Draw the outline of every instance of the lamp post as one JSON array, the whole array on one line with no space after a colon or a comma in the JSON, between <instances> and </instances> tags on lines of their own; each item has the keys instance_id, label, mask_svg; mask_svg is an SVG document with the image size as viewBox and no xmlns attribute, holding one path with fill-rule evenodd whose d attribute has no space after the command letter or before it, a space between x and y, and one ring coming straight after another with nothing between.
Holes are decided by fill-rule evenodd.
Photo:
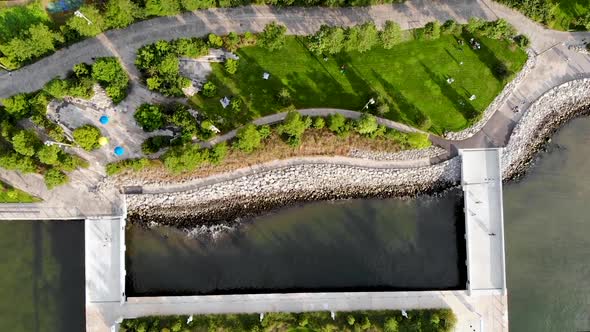
<instances>
[{"instance_id":1,"label":"lamp post","mask_svg":"<svg viewBox=\"0 0 590 332\"><path fill-rule=\"evenodd\" d=\"M75 16L78 17L85 19L88 23L88 25L92 24L92 23L83 13L78 10L77 9L74 13Z\"/></svg>"},{"instance_id":2,"label":"lamp post","mask_svg":"<svg viewBox=\"0 0 590 332\"><path fill-rule=\"evenodd\" d=\"M374 98L370 98L368 102L367 102L363 108L363 110L366 109L368 109L369 105L371 105L375 104L375 102Z\"/></svg>"}]
</instances>

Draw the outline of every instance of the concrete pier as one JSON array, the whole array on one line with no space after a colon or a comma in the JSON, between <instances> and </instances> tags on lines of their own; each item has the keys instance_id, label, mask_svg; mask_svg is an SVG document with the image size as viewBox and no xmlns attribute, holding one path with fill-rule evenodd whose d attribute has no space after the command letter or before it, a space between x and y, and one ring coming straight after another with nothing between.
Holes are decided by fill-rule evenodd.
<instances>
[{"instance_id":1,"label":"concrete pier","mask_svg":"<svg viewBox=\"0 0 590 332\"><path fill-rule=\"evenodd\" d=\"M262 312L343 311L358 310L450 308L456 314L458 321L455 331L461 332L508 331L507 296L505 270L502 194L500 166L500 149L471 149L460 151L462 162L462 186L464 190L468 281L464 290L454 291L306 293L203 296L125 297L125 216L87 218L85 222L86 280L86 326L88 332L116 331L122 319L153 315L163 315L213 313L258 313Z\"/></svg>"}]
</instances>

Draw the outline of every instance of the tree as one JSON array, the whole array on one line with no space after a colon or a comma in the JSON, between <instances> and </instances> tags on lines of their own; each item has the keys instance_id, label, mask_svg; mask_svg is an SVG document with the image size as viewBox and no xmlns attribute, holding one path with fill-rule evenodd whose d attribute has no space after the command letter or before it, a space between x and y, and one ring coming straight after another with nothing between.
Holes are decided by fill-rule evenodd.
<instances>
[{"instance_id":1,"label":"tree","mask_svg":"<svg viewBox=\"0 0 590 332\"><path fill-rule=\"evenodd\" d=\"M84 5L78 9L90 22L90 23L85 19L83 17L79 17L75 15L68 19L66 23L67 27L75 31L77 31L80 36L88 37L97 35L101 33L106 27L104 19L98 9L92 5Z\"/></svg>"},{"instance_id":2,"label":"tree","mask_svg":"<svg viewBox=\"0 0 590 332\"><path fill-rule=\"evenodd\" d=\"M475 33L484 27L485 23L485 21L479 18L471 17L465 27L465 28L469 33L473 34Z\"/></svg>"},{"instance_id":3,"label":"tree","mask_svg":"<svg viewBox=\"0 0 590 332\"><path fill-rule=\"evenodd\" d=\"M444 23L441 27L441 32L445 34L453 34L459 32L458 30L460 30L460 25L457 24L456 21L452 20L448 20L444 22Z\"/></svg>"},{"instance_id":4,"label":"tree","mask_svg":"<svg viewBox=\"0 0 590 332\"><path fill-rule=\"evenodd\" d=\"M44 175L44 180L47 187L50 190L56 187L67 183L69 180L67 176L56 168L52 168L48 170L47 170L45 174Z\"/></svg>"},{"instance_id":5,"label":"tree","mask_svg":"<svg viewBox=\"0 0 590 332\"><path fill-rule=\"evenodd\" d=\"M330 114L328 118L328 129L333 132L340 135L344 135L345 134L349 131L350 127L347 122L347 119L342 115L338 113L334 113L336 114Z\"/></svg>"},{"instance_id":6,"label":"tree","mask_svg":"<svg viewBox=\"0 0 590 332\"><path fill-rule=\"evenodd\" d=\"M188 57L195 58L208 54L209 50L208 46L206 44L202 39L198 38L182 38L175 41L174 44L177 54Z\"/></svg>"},{"instance_id":7,"label":"tree","mask_svg":"<svg viewBox=\"0 0 590 332\"><path fill-rule=\"evenodd\" d=\"M441 30L440 22L436 20L435 21L429 22L425 25L424 29L424 33L427 38L432 40L440 38Z\"/></svg>"},{"instance_id":8,"label":"tree","mask_svg":"<svg viewBox=\"0 0 590 332\"><path fill-rule=\"evenodd\" d=\"M193 10L210 8L215 7L216 3L215 4L215 0L181 0L181 4L184 9L188 11L193 11Z\"/></svg>"},{"instance_id":9,"label":"tree","mask_svg":"<svg viewBox=\"0 0 590 332\"><path fill-rule=\"evenodd\" d=\"M139 13L140 9L136 4L129 0L108 0L105 11L105 17L106 25L110 28L124 28L134 22L135 18L141 16Z\"/></svg>"},{"instance_id":10,"label":"tree","mask_svg":"<svg viewBox=\"0 0 590 332\"><path fill-rule=\"evenodd\" d=\"M387 49L391 49L396 45L402 42L403 34L402 30L399 24L393 21L385 21L385 24L383 30L380 34L380 38L384 48Z\"/></svg>"},{"instance_id":11,"label":"tree","mask_svg":"<svg viewBox=\"0 0 590 332\"><path fill-rule=\"evenodd\" d=\"M375 45L379 42L379 36L377 28L373 22L366 22L358 27L358 38L357 50L362 53L363 53L369 50Z\"/></svg>"},{"instance_id":12,"label":"tree","mask_svg":"<svg viewBox=\"0 0 590 332\"><path fill-rule=\"evenodd\" d=\"M170 145L171 140L172 136L152 136L145 140L142 144L142 152L145 154L152 154L157 152L161 149Z\"/></svg>"},{"instance_id":13,"label":"tree","mask_svg":"<svg viewBox=\"0 0 590 332\"><path fill-rule=\"evenodd\" d=\"M114 103L118 103L125 98L129 80L127 74L117 59L113 57L107 57L103 58L99 58L92 66L92 77L105 88L108 96L112 99Z\"/></svg>"},{"instance_id":14,"label":"tree","mask_svg":"<svg viewBox=\"0 0 590 332\"><path fill-rule=\"evenodd\" d=\"M289 111L285 119L282 124L277 127L277 132L285 138L288 144L292 146L296 146L300 145L302 136L307 128L311 127L312 121L310 117L303 118L299 112L293 111Z\"/></svg>"},{"instance_id":15,"label":"tree","mask_svg":"<svg viewBox=\"0 0 590 332\"><path fill-rule=\"evenodd\" d=\"M230 58L225 61L224 65L226 72L233 75L234 74L235 74L238 68L238 61Z\"/></svg>"},{"instance_id":16,"label":"tree","mask_svg":"<svg viewBox=\"0 0 590 332\"><path fill-rule=\"evenodd\" d=\"M91 151L100 147L98 140L101 136L100 130L94 126L90 125L85 125L78 128L73 131L73 135L74 139L79 146L88 151Z\"/></svg>"},{"instance_id":17,"label":"tree","mask_svg":"<svg viewBox=\"0 0 590 332\"><path fill-rule=\"evenodd\" d=\"M22 173L31 173L36 172L37 168L32 158L27 156L24 156L15 152L0 157L0 167L10 170L16 170Z\"/></svg>"},{"instance_id":18,"label":"tree","mask_svg":"<svg viewBox=\"0 0 590 332\"><path fill-rule=\"evenodd\" d=\"M355 128L358 133L362 135L370 135L375 132L378 128L378 125L376 117L371 115L367 113L363 113L359 119L357 120Z\"/></svg>"},{"instance_id":19,"label":"tree","mask_svg":"<svg viewBox=\"0 0 590 332\"><path fill-rule=\"evenodd\" d=\"M142 104L134 114L134 118L144 131L150 132L162 128L165 124L165 118L161 106L157 105L146 104Z\"/></svg>"},{"instance_id":20,"label":"tree","mask_svg":"<svg viewBox=\"0 0 590 332\"><path fill-rule=\"evenodd\" d=\"M266 25L263 31L260 35L258 39L263 47L271 51L278 50L285 46L286 38L285 34L286 32L286 27L277 23L273 21L272 23Z\"/></svg>"},{"instance_id":21,"label":"tree","mask_svg":"<svg viewBox=\"0 0 590 332\"><path fill-rule=\"evenodd\" d=\"M12 143L14 150L18 153L22 155L31 157L34 155L40 144L39 140L35 133L31 131L21 130L14 135L12 139Z\"/></svg>"},{"instance_id":22,"label":"tree","mask_svg":"<svg viewBox=\"0 0 590 332\"><path fill-rule=\"evenodd\" d=\"M147 16L168 16L176 14L180 11L179 1L175 0L146 0L145 5L145 12Z\"/></svg>"},{"instance_id":23,"label":"tree","mask_svg":"<svg viewBox=\"0 0 590 332\"><path fill-rule=\"evenodd\" d=\"M203 85L202 93L204 97L211 97L215 96L216 92L216 87L214 83L209 81Z\"/></svg>"},{"instance_id":24,"label":"tree","mask_svg":"<svg viewBox=\"0 0 590 332\"><path fill-rule=\"evenodd\" d=\"M37 152L37 157L41 163L49 165L58 165L60 162L59 158L62 151L57 145L43 145Z\"/></svg>"},{"instance_id":25,"label":"tree","mask_svg":"<svg viewBox=\"0 0 590 332\"><path fill-rule=\"evenodd\" d=\"M399 325L398 321L393 318L390 318L386 320L384 326L384 332L398 332L399 330Z\"/></svg>"},{"instance_id":26,"label":"tree","mask_svg":"<svg viewBox=\"0 0 590 332\"><path fill-rule=\"evenodd\" d=\"M215 48L219 48L223 46L223 39L219 36L215 34L211 33L208 36L208 42L209 46Z\"/></svg>"},{"instance_id":27,"label":"tree","mask_svg":"<svg viewBox=\"0 0 590 332\"><path fill-rule=\"evenodd\" d=\"M19 120L28 117L31 113L31 107L28 96L24 93L21 93L6 99L3 99L2 102L4 105L5 110L8 114L10 116L15 120Z\"/></svg>"},{"instance_id":28,"label":"tree","mask_svg":"<svg viewBox=\"0 0 590 332\"><path fill-rule=\"evenodd\" d=\"M208 156L207 150L201 150L200 145L188 145L186 146L174 147L168 150L162 157L162 159L166 168L175 173L179 173L194 170L205 161L207 160Z\"/></svg>"},{"instance_id":29,"label":"tree","mask_svg":"<svg viewBox=\"0 0 590 332\"><path fill-rule=\"evenodd\" d=\"M242 151L247 153L251 153L261 145L262 138L261 135L254 124L247 124L241 128L237 131L236 140L234 144L236 148Z\"/></svg>"},{"instance_id":30,"label":"tree","mask_svg":"<svg viewBox=\"0 0 590 332\"><path fill-rule=\"evenodd\" d=\"M317 55L325 53L333 54L341 52L344 42L345 38L345 34L344 30L340 27L333 27L326 25L322 25L318 31L314 35L309 38L309 42L308 46L310 50Z\"/></svg>"},{"instance_id":31,"label":"tree","mask_svg":"<svg viewBox=\"0 0 590 332\"><path fill-rule=\"evenodd\" d=\"M46 25L41 23L30 26L27 32L20 37L14 38L7 43L0 43L0 50L5 56L3 62L11 67L15 68L27 61L41 56L55 50L56 43L65 41L64 40L63 36L59 33L51 31Z\"/></svg>"},{"instance_id":32,"label":"tree","mask_svg":"<svg viewBox=\"0 0 590 332\"><path fill-rule=\"evenodd\" d=\"M226 143L224 141L213 146L209 154L209 159L212 164L218 164L222 162L225 158L227 155L228 151L228 147Z\"/></svg>"}]
</instances>

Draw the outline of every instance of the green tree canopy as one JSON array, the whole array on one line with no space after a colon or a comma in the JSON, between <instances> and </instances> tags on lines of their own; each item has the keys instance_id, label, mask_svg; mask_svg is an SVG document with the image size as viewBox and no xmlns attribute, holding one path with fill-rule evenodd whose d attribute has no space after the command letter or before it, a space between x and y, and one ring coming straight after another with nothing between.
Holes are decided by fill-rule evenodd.
<instances>
[{"instance_id":1,"label":"green tree canopy","mask_svg":"<svg viewBox=\"0 0 590 332\"><path fill-rule=\"evenodd\" d=\"M342 50L345 38L345 31L340 27L334 27L326 25L322 25L318 31L314 35L309 38L309 48L313 53L317 54L321 54L325 53L334 54L338 53Z\"/></svg>"},{"instance_id":2,"label":"green tree canopy","mask_svg":"<svg viewBox=\"0 0 590 332\"><path fill-rule=\"evenodd\" d=\"M165 117L161 106L157 105L146 104L142 104L135 113L134 116L135 119L142 128L144 130L150 132L162 128L165 124Z\"/></svg>"},{"instance_id":3,"label":"green tree canopy","mask_svg":"<svg viewBox=\"0 0 590 332\"><path fill-rule=\"evenodd\" d=\"M6 113L14 119L19 120L28 117L31 113L31 105L28 97L26 93L21 93L8 98L2 100Z\"/></svg>"},{"instance_id":4,"label":"green tree canopy","mask_svg":"<svg viewBox=\"0 0 590 332\"><path fill-rule=\"evenodd\" d=\"M101 33L106 27L106 25L103 17L99 11L95 6L91 5L84 5L78 9L90 22L90 23L85 19L83 17L79 17L75 15L68 19L66 25L71 29L77 31L80 36L88 37L97 35Z\"/></svg>"},{"instance_id":5,"label":"green tree canopy","mask_svg":"<svg viewBox=\"0 0 590 332\"><path fill-rule=\"evenodd\" d=\"M435 20L436 21L429 22L425 25L424 29L424 33L427 38L430 39L436 39L440 38L441 32L441 25L439 21Z\"/></svg>"},{"instance_id":6,"label":"green tree canopy","mask_svg":"<svg viewBox=\"0 0 590 332\"><path fill-rule=\"evenodd\" d=\"M46 185L48 189L52 189L58 186L66 184L69 180L67 176L62 172L59 169L53 168L50 169L45 172L44 176L44 180Z\"/></svg>"},{"instance_id":7,"label":"green tree canopy","mask_svg":"<svg viewBox=\"0 0 590 332\"><path fill-rule=\"evenodd\" d=\"M363 113L359 119L357 120L355 128L358 133L364 135L369 135L373 133L378 129L378 125L376 117L367 113Z\"/></svg>"},{"instance_id":8,"label":"green tree canopy","mask_svg":"<svg viewBox=\"0 0 590 332\"><path fill-rule=\"evenodd\" d=\"M110 28L124 28L133 23L136 17L141 17L140 8L136 4L129 0L109 0L106 4L105 13L105 17L106 25Z\"/></svg>"},{"instance_id":9,"label":"green tree canopy","mask_svg":"<svg viewBox=\"0 0 590 332\"><path fill-rule=\"evenodd\" d=\"M15 151L20 154L26 156L32 157L40 146L40 142L38 138L34 132L25 130L21 130L14 135L12 139L12 144Z\"/></svg>"},{"instance_id":10,"label":"green tree canopy","mask_svg":"<svg viewBox=\"0 0 590 332\"><path fill-rule=\"evenodd\" d=\"M252 152L260 146L262 141L262 137L260 133L254 124L247 124L241 128L237 131L236 140L234 144L236 148L244 152L248 153Z\"/></svg>"},{"instance_id":11,"label":"green tree canopy","mask_svg":"<svg viewBox=\"0 0 590 332\"><path fill-rule=\"evenodd\" d=\"M147 16L168 16L176 14L180 11L180 6L178 0L146 0L145 5L145 12Z\"/></svg>"},{"instance_id":12,"label":"green tree canopy","mask_svg":"<svg viewBox=\"0 0 590 332\"><path fill-rule=\"evenodd\" d=\"M286 27L277 23L273 21L273 22L266 25L262 33L260 33L259 39L258 39L261 45L271 51L277 50L282 48L285 44L285 39Z\"/></svg>"},{"instance_id":13,"label":"green tree canopy","mask_svg":"<svg viewBox=\"0 0 590 332\"><path fill-rule=\"evenodd\" d=\"M175 147L168 150L162 157L162 159L166 168L175 173L191 171L195 169L204 162L208 160L208 150L203 150L197 145L189 145L181 147Z\"/></svg>"},{"instance_id":14,"label":"green tree canopy","mask_svg":"<svg viewBox=\"0 0 590 332\"><path fill-rule=\"evenodd\" d=\"M190 11L196 10L199 9L204 9L208 8L215 7L216 3L215 0L181 0L181 4L183 8L184 9Z\"/></svg>"},{"instance_id":15,"label":"green tree canopy","mask_svg":"<svg viewBox=\"0 0 590 332\"><path fill-rule=\"evenodd\" d=\"M358 31L357 41L357 45L356 50L363 53L369 50L378 43L379 37L378 30L373 22L367 22L361 25L352 28Z\"/></svg>"},{"instance_id":16,"label":"green tree canopy","mask_svg":"<svg viewBox=\"0 0 590 332\"><path fill-rule=\"evenodd\" d=\"M60 163L59 159L61 151L62 152L60 148L56 145L43 145L37 152L37 156L40 162L49 165L57 165Z\"/></svg>"},{"instance_id":17,"label":"green tree canopy","mask_svg":"<svg viewBox=\"0 0 590 332\"><path fill-rule=\"evenodd\" d=\"M277 132L284 137L289 145L294 146L298 146L301 142L301 138L307 128L311 126L312 122L311 118L307 117L302 117L301 114L295 111L290 111L281 125L278 125Z\"/></svg>"},{"instance_id":18,"label":"green tree canopy","mask_svg":"<svg viewBox=\"0 0 590 332\"><path fill-rule=\"evenodd\" d=\"M387 20L380 34L381 41L385 49L391 49L396 45L402 42L403 38L403 33L401 28L399 24L393 21Z\"/></svg>"},{"instance_id":19,"label":"green tree canopy","mask_svg":"<svg viewBox=\"0 0 590 332\"><path fill-rule=\"evenodd\" d=\"M97 127L90 125L85 125L78 128L73 131L73 135L74 139L79 146L88 151L91 151L98 148L100 146L98 140L101 136L101 132Z\"/></svg>"}]
</instances>

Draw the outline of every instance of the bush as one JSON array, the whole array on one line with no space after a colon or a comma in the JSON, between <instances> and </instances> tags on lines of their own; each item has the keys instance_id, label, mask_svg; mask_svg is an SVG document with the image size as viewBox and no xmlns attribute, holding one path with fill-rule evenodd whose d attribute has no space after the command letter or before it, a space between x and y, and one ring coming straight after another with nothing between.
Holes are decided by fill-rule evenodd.
<instances>
[{"instance_id":1,"label":"bush","mask_svg":"<svg viewBox=\"0 0 590 332\"><path fill-rule=\"evenodd\" d=\"M168 150L161 158L166 168L174 173L188 172L194 170L204 162L208 160L208 150L203 150L197 145L190 144L185 146L174 147Z\"/></svg>"},{"instance_id":2,"label":"bush","mask_svg":"<svg viewBox=\"0 0 590 332\"><path fill-rule=\"evenodd\" d=\"M283 137L289 145L294 146L298 146L301 142L301 138L307 128L311 126L312 122L311 118L307 117L302 117L301 114L295 111L289 111L285 119L282 124L277 127L277 133Z\"/></svg>"},{"instance_id":3,"label":"bush","mask_svg":"<svg viewBox=\"0 0 590 332\"><path fill-rule=\"evenodd\" d=\"M366 113L363 113L360 118L356 121L355 129L359 134L368 136L374 133L378 128L377 118L376 117Z\"/></svg>"},{"instance_id":4,"label":"bush","mask_svg":"<svg viewBox=\"0 0 590 332\"><path fill-rule=\"evenodd\" d=\"M316 117L313 122L313 127L316 129L323 129L325 126L325 119L322 117Z\"/></svg>"},{"instance_id":5,"label":"bush","mask_svg":"<svg viewBox=\"0 0 590 332\"><path fill-rule=\"evenodd\" d=\"M203 96L208 97L214 97L217 91L217 89L214 83L209 81L203 85L203 88L201 92Z\"/></svg>"},{"instance_id":6,"label":"bush","mask_svg":"<svg viewBox=\"0 0 590 332\"><path fill-rule=\"evenodd\" d=\"M67 176L63 173L57 169L54 168L48 169L44 175L44 181L48 189L52 189L58 186L66 184L69 180Z\"/></svg>"},{"instance_id":7,"label":"bush","mask_svg":"<svg viewBox=\"0 0 590 332\"><path fill-rule=\"evenodd\" d=\"M247 124L241 128L237 131L236 140L233 145L240 150L247 153L251 153L260 146L263 138L259 131L257 129L255 125L251 124Z\"/></svg>"},{"instance_id":8,"label":"bush","mask_svg":"<svg viewBox=\"0 0 590 332\"><path fill-rule=\"evenodd\" d=\"M144 154L151 154L156 153L162 149L163 148L170 146L171 141L172 137L170 136L152 136L154 137L150 137L143 142L141 147Z\"/></svg>"},{"instance_id":9,"label":"bush","mask_svg":"<svg viewBox=\"0 0 590 332\"><path fill-rule=\"evenodd\" d=\"M87 78L83 78L79 80L64 80L56 78L47 83L44 87L43 90L53 97L57 99L62 99L66 96L76 97L86 99L90 99L93 95L93 81Z\"/></svg>"},{"instance_id":10,"label":"bush","mask_svg":"<svg viewBox=\"0 0 590 332\"><path fill-rule=\"evenodd\" d=\"M438 21L433 21L427 23L424 28L424 33L427 38L432 40L440 38L441 33L441 29L440 22Z\"/></svg>"},{"instance_id":11,"label":"bush","mask_svg":"<svg viewBox=\"0 0 590 332\"><path fill-rule=\"evenodd\" d=\"M461 26L457 24L457 22L453 20L446 20L441 27L441 33L446 34L453 34L458 33Z\"/></svg>"},{"instance_id":12,"label":"bush","mask_svg":"<svg viewBox=\"0 0 590 332\"><path fill-rule=\"evenodd\" d=\"M144 131L150 132L162 128L165 124L165 117L161 106L157 105L146 104L142 104L134 114L134 118Z\"/></svg>"},{"instance_id":13,"label":"bush","mask_svg":"<svg viewBox=\"0 0 590 332\"><path fill-rule=\"evenodd\" d=\"M514 38L515 41L518 46L524 49L525 49L530 45L530 41L528 37L526 35L522 35L522 34L515 37ZM588 45L590 45L589 43Z\"/></svg>"},{"instance_id":14,"label":"bush","mask_svg":"<svg viewBox=\"0 0 590 332\"><path fill-rule=\"evenodd\" d=\"M224 64L225 69L227 73L232 74L232 75L235 74L238 68L238 61L233 59L227 59Z\"/></svg>"},{"instance_id":15,"label":"bush","mask_svg":"<svg viewBox=\"0 0 590 332\"><path fill-rule=\"evenodd\" d=\"M197 58L201 56L207 55L209 53L209 49L205 42L201 39L197 38L182 38L174 41L174 45L177 55L193 58Z\"/></svg>"},{"instance_id":16,"label":"bush","mask_svg":"<svg viewBox=\"0 0 590 332\"><path fill-rule=\"evenodd\" d=\"M276 98L277 98L278 103L283 106L286 106L291 105L292 101L292 98L290 93L288 89L286 88L282 88L278 93Z\"/></svg>"},{"instance_id":17,"label":"bush","mask_svg":"<svg viewBox=\"0 0 590 332\"><path fill-rule=\"evenodd\" d=\"M85 125L78 128L73 131L73 136L75 141L79 146L88 151L94 150L100 147L98 140L101 136L101 132L97 127L90 125Z\"/></svg>"},{"instance_id":18,"label":"bush","mask_svg":"<svg viewBox=\"0 0 590 332\"><path fill-rule=\"evenodd\" d=\"M222 37L212 33L211 32L208 36L208 45L213 48L219 48L223 46L223 41Z\"/></svg>"},{"instance_id":19,"label":"bush","mask_svg":"<svg viewBox=\"0 0 590 332\"><path fill-rule=\"evenodd\" d=\"M209 156L209 161L213 164L218 164L222 162L225 158L227 155L229 149L226 143L224 141L213 146L210 151Z\"/></svg>"},{"instance_id":20,"label":"bush","mask_svg":"<svg viewBox=\"0 0 590 332\"><path fill-rule=\"evenodd\" d=\"M391 49L396 45L402 42L403 38L403 33L401 28L399 24L395 22L387 20L385 23L383 30L380 34L381 43L385 49Z\"/></svg>"},{"instance_id":21,"label":"bush","mask_svg":"<svg viewBox=\"0 0 590 332\"><path fill-rule=\"evenodd\" d=\"M346 118L342 115L338 113L334 114L329 115L328 120L328 129L333 132L339 135L345 135L349 132L350 128L350 126L348 123Z\"/></svg>"},{"instance_id":22,"label":"bush","mask_svg":"<svg viewBox=\"0 0 590 332\"><path fill-rule=\"evenodd\" d=\"M129 159L118 161L119 162L110 163L106 165L106 171L107 175L111 176L122 172L126 170L131 170L137 172L149 166L150 164L150 160L146 158L140 158L138 159Z\"/></svg>"},{"instance_id":23,"label":"bush","mask_svg":"<svg viewBox=\"0 0 590 332\"><path fill-rule=\"evenodd\" d=\"M270 51L278 50L282 48L285 44L286 37L285 39L286 28L284 25L280 25L275 22L266 25L263 31L260 35L258 39L262 47L266 48Z\"/></svg>"}]
</instances>

